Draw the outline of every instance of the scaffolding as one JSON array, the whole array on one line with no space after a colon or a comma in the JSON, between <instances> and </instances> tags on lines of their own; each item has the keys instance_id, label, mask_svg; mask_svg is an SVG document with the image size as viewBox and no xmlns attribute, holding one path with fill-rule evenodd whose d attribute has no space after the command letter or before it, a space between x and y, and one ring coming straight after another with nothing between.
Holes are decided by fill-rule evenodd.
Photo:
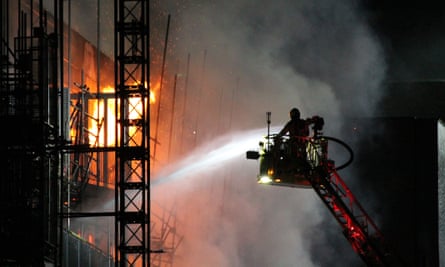
<instances>
[{"instance_id":1,"label":"scaffolding","mask_svg":"<svg viewBox=\"0 0 445 267\"><path fill-rule=\"evenodd\" d=\"M59 174L63 167L62 154L58 149L64 141L60 138L60 126L61 114L57 111L59 102L59 81L63 80L59 75L57 36L60 29L56 26L53 34L49 34L46 15L41 4L34 7L32 1L26 5L20 1L1 1L0 8L2 23L0 35L1 35L0 112L0 122L4 128L0 149L3 155L8 155L1 162L2 172L0 182L0 212L4 215L0 219L0 239L7 244L0 253L0 264L6 263L11 266L43 266L43 264L59 265L60 255L58 249L61 237L59 213L61 209L60 200L61 196ZM9 22L16 17L18 32L12 39ZM40 16L34 16L32 10L40 10ZM55 25L57 25L57 11L55 13ZM17 9L17 13L9 12Z\"/></svg>"},{"instance_id":2,"label":"scaffolding","mask_svg":"<svg viewBox=\"0 0 445 267\"><path fill-rule=\"evenodd\" d=\"M0 140L0 151L9 157L0 163L3 170L0 181L0 213L7 215L0 217L0 242L9 246L0 252L0 264L23 265L77 266L81 261L86 266L97 266L89 255L97 255L106 266L149 266L151 254L171 248L169 253L163 253L154 258L161 266L172 266L174 252L180 243L173 215L156 217L157 222L150 222L149 161L149 105L148 0L133 1L114 0L115 24L115 59L107 58L95 47L64 23L64 2L55 0L49 11L44 10L43 0L9 0L0 2L1 23L0 28L1 41L0 68L0 123L12 131L5 131ZM104 217L110 225L104 246L88 239L86 233L75 224L83 218L95 218L88 221L101 221ZM88 88L95 80L83 80L83 69L87 63L71 58L71 53L81 53L85 58L87 48L97 55L97 92ZM91 193L111 194L115 198L109 200L113 208L87 212L81 208L84 203L90 201L106 201L102 199L88 200ZM99 70L103 73L110 73L109 84L114 80L114 90L104 91L100 88ZM151 225L162 228L154 240L156 250L151 250ZM71 88L71 80L80 81ZM25 251L29 257L23 257Z\"/></svg>"},{"instance_id":3,"label":"scaffolding","mask_svg":"<svg viewBox=\"0 0 445 267\"><path fill-rule=\"evenodd\" d=\"M116 162L115 211L117 215L115 226L115 232L116 256L120 266L148 266L149 246L149 151L149 99L148 80L149 76L148 63L148 22L149 6L147 0L131 1L120 0L115 2L115 90L117 122L116 127Z\"/></svg>"}]
</instances>

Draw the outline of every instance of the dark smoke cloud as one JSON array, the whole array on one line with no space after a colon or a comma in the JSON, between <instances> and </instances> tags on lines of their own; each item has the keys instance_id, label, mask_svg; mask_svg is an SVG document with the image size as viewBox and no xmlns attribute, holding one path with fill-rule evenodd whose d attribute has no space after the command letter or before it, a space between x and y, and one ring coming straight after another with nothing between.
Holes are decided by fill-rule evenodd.
<instances>
[{"instance_id":1,"label":"dark smoke cloud","mask_svg":"<svg viewBox=\"0 0 445 267\"><path fill-rule=\"evenodd\" d=\"M341 134L342 118L356 116L371 116L380 95L380 83L384 80L385 66L379 45L363 20L360 8L354 1L193 1L164 1L154 3L161 17L172 14L171 41L168 65L171 72L176 71L184 75L187 55L191 55L191 68L188 93L190 100L185 116L190 123L198 116L199 145L217 148L210 140L219 135L217 117L232 106L231 98L225 98L239 80L236 95L235 115L230 126L242 132L229 134L235 139L244 136L242 130L265 127L265 111L272 111L272 125L280 125L287 121L289 109L294 106L299 107L303 116L322 115L326 121L326 133L335 136ZM181 266L360 266L361 262L344 239L338 226L312 190L263 187L256 185L257 162L247 162L241 154L233 160L196 169L193 173L152 188L153 198L161 203L177 206L179 228L185 239L176 253L175 262ZM193 162L202 161L207 152L189 152L187 156ZM156 19L161 37L166 28ZM218 106L222 97L223 108Z\"/></svg>"}]
</instances>

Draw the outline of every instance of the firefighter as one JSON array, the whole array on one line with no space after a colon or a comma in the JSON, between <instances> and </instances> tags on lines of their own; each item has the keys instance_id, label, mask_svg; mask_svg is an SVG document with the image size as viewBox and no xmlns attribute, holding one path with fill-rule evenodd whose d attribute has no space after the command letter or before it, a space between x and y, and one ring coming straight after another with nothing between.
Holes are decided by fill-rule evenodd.
<instances>
[{"instance_id":1,"label":"firefighter","mask_svg":"<svg viewBox=\"0 0 445 267\"><path fill-rule=\"evenodd\" d=\"M281 147L282 137L288 133L289 138L287 148L287 155L291 162L295 162L299 167L307 163L306 156L306 151L307 139L309 136L309 125L315 122L310 119L301 119L301 115L299 110L295 107L290 110L290 119L282 129L276 136L274 142L275 140L276 147Z\"/></svg>"},{"instance_id":2,"label":"firefighter","mask_svg":"<svg viewBox=\"0 0 445 267\"><path fill-rule=\"evenodd\" d=\"M280 138L284 135L288 133L291 138L294 137L307 137L309 134L309 126L310 122L301 118L300 111L296 108L292 108L290 111L290 121L288 121L284 127L276 136Z\"/></svg>"}]
</instances>

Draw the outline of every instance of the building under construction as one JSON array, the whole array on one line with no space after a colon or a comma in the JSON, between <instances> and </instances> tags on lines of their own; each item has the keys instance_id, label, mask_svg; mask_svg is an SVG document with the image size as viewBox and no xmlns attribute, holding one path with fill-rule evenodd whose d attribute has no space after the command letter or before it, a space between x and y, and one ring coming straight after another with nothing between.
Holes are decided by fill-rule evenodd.
<instances>
[{"instance_id":1,"label":"building under construction","mask_svg":"<svg viewBox=\"0 0 445 267\"><path fill-rule=\"evenodd\" d=\"M88 40L71 25L71 1L7 0L0 3L1 24L0 121L4 128L0 148L2 154L0 182L0 239L3 248L0 252L0 266L147 266L149 259L149 162L148 46L148 1L115 1L108 4L110 27L114 34L113 53L103 53L99 42ZM89 199L94 199L96 206L92 209L85 209ZM89 224L88 220L102 223ZM108 199L108 203L101 203L102 199Z\"/></svg>"}]
</instances>

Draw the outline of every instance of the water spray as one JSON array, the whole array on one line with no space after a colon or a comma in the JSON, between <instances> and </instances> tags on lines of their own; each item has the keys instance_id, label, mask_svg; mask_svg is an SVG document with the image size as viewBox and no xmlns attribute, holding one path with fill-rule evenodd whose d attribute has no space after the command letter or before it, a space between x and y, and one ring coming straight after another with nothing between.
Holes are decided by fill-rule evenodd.
<instances>
[{"instance_id":1,"label":"water spray","mask_svg":"<svg viewBox=\"0 0 445 267\"><path fill-rule=\"evenodd\" d=\"M159 173L151 183L151 186L155 186L166 183L186 178L191 176L198 177L197 173L207 172L216 168L220 168L226 166L227 162L238 157L243 158L245 151L257 145L257 140L262 136L263 128L262 129L258 129L229 134L229 135L222 136L213 141L201 146L189 153L187 157L174 164L170 165Z\"/></svg>"}]
</instances>

